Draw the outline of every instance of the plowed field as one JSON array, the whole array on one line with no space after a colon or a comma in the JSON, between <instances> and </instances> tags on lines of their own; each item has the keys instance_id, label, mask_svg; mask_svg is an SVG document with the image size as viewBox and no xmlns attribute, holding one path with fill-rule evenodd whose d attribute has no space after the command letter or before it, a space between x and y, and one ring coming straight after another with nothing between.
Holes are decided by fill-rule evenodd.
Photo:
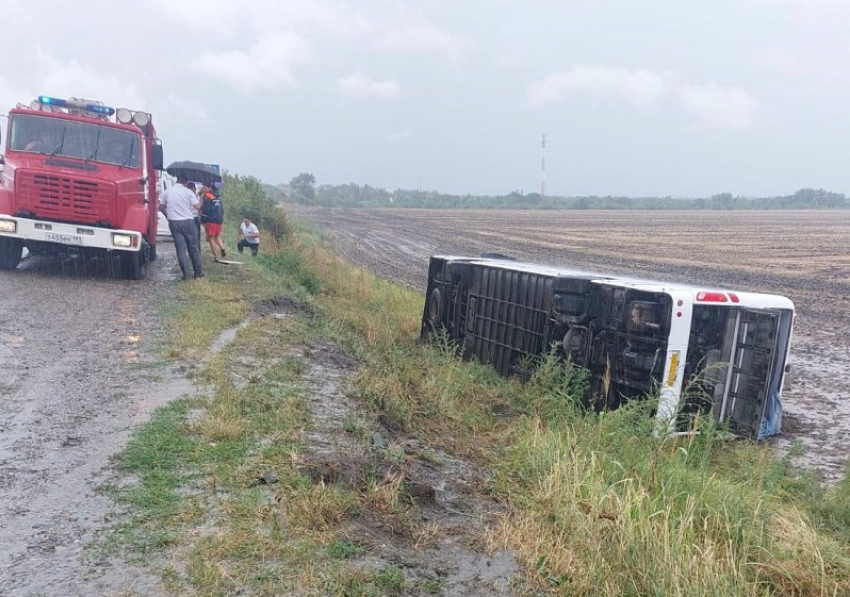
<instances>
[{"instance_id":1,"label":"plowed field","mask_svg":"<svg viewBox=\"0 0 850 597\"><path fill-rule=\"evenodd\" d=\"M785 295L793 300L799 313L784 396L785 416L782 436L773 440L781 454L795 441L802 442L806 452L795 464L815 466L829 483L842 474L850 449L850 255L850 211L714 212L626 211L550 211L386 210L318 209L291 206L287 208L296 218L315 222L323 228L331 245L343 256L381 276L425 291L428 257L433 254L475 256L485 251L497 251L527 261L669 281Z\"/></svg>"}]
</instances>

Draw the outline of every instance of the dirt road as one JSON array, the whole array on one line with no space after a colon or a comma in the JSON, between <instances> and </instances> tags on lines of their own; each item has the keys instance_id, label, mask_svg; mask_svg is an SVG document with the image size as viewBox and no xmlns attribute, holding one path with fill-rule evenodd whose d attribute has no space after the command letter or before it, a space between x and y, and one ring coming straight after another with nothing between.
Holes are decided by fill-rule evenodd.
<instances>
[{"instance_id":1,"label":"dirt road","mask_svg":"<svg viewBox=\"0 0 850 597\"><path fill-rule=\"evenodd\" d=\"M154 407L189 390L187 382L161 365L151 375L152 352L162 331L152 303L173 294L175 261L171 245L164 245L145 282L129 282L115 277L104 262L40 257L26 258L17 271L0 273L0 477L0 597L22 596L81 597L116 595L133 589L147 595L158 594L155 582L140 571L114 561L83 546L115 522L108 519L112 504L95 490L109 480L108 459L124 446L134 425L144 420Z\"/></svg>"},{"instance_id":2,"label":"dirt road","mask_svg":"<svg viewBox=\"0 0 850 597\"><path fill-rule=\"evenodd\" d=\"M850 293L850 253L846 249L850 223L849 211L725 212L583 211L359 210L289 207L291 215L318 223L341 255L381 276L425 291L428 257L433 254L478 255L485 251L498 251L528 261L677 282L702 284L786 295L794 301L799 315L791 357L792 368L783 395L785 414L782 437L771 440L783 455L795 441L802 444L806 452L796 463L816 467L828 483L840 478L850 452Z\"/></svg>"}]
</instances>

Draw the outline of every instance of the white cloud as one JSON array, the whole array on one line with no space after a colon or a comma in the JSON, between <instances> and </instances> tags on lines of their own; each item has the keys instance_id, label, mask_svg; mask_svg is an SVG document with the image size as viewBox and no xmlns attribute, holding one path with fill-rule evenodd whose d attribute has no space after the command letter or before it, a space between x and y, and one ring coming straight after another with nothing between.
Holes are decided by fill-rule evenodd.
<instances>
[{"instance_id":1,"label":"white cloud","mask_svg":"<svg viewBox=\"0 0 850 597\"><path fill-rule=\"evenodd\" d=\"M202 53L196 62L202 72L215 75L245 90L274 87L280 84L294 85L293 69L314 54L325 63L332 62L341 49L341 43L356 41L375 52L430 54L444 57L455 65L461 64L472 44L468 39L444 30L410 13L408 7L394 0L365 4L335 0L150 0L155 7L179 25L187 27L187 36L197 39L197 51ZM251 48L222 46L222 42L259 39L262 43L296 33L302 44L277 49L279 56L268 58L262 55L256 45ZM269 68L257 63L277 61L284 68ZM197 35L203 30L214 31L213 36ZM313 51L307 53L308 42Z\"/></svg>"},{"instance_id":2,"label":"white cloud","mask_svg":"<svg viewBox=\"0 0 850 597\"><path fill-rule=\"evenodd\" d=\"M214 30L217 36L232 34L242 12L240 8L243 3L233 0L152 0L153 10L166 17L188 27L193 31Z\"/></svg>"},{"instance_id":3,"label":"white cloud","mask_svg":"<svg viewBox=\"0 0 850 597\"><path fill-rule=\"evenodd\" d=\"M263 34L273 33L283 29L321 32L343 37L362 35L372 31L372 25L369 19L339 3L313 0L193 0L152 0L153 4L173 19L195 30L213 30L217 34L224 33L229 36L241 27Z\"/></svg>"},{"instance_id":4,"label":"white cloud","mask_svg":"<svg viewBox=\"0 0 850 597\"><path fill-rule=\"evenodd\" d=\"M28 89L24 86L19 85L17 81L13 83L0 74L0 114L5 114L10 109L20 103L27 104L36 97L36 93Z\"/></svg>"},{"instance_id":5,"label":"white cloud","mask_svg":"<svg viewBox=\"0 0 850 597\"><path fill-rule=\"evenodd\" d=\"M398 52L414 52L437 53L445 56L453 62L459 63L473 44L467 39L434 26L427 22L407 20L388 28L375 40L374 45L378 50Z\"/></svg>"},{"instance_id":6,"label":"white cloud","mask_svg":"<svg viewBox=\"0 0 850 597\"><path fill-rule=\"evenodd\" d=\"M293 87L297 84L293 74L295 68L310 61L313 55L311 48L300 36L290 32L280 32L262 37L247 51L232 50L220 52L206 51L198 58L198 66L202 71L217 77L241 92L247 94L257 89L271 89L284 85Z\"/></svg>"},{"instance_id":7,"label":"white cloud","mask_svg":"<svg viewBox=\"0 0 850 597\"><path fill-rule=\"evenodd\" d=\"M839 59L835 61L836 49L825 45L804 53L800 51L791 51L780 48L770 48L755 53L753 58L755 66L768 73L784 79L794 79L805 80L807 85L811 83L821 86L844 88L850 80L847 70ZM794 84L801 85L796 80Z\"/></svg>"},{"instance_id":8,"label":"white cloud","mask_svg":"<svg viewBox=\"0 0 850 597\"><path fill-rule=\"evenodd\" d=\"M737 86L724 86L713 83L697 84L683 81L669 74L662 74L647 70L630 70L618 68L576 66L570 70L552 74L528 86L526 95L529 105L537 106L564 100L568 97L578 95L605 96L620 98L640 108L646 108L672 98L687 112L697 117L701 123L716 128L739 130L748 127L757 108L757 102L747 90Z\"/></svg>"},{"instance_id":9,"label":"white cloud","mask_svg":"<svg viewBox=\"0 0 850 597\"><path fill-rule=\"evenodd\" d=\"M648 70L630 70L619 68L589 67L578 65L567 71L551 74L540 81L532 84L527 91L527 99L531 105L539 105L563 99L568 96L581 94L590 95L620 97L638 106L648 106L658 101L666 92L665 77Z\"/></svg>"},{"instance_id":10,"label":"white cloud","mask_svg":"<svg viewBox=\"0 0 850 597\"><path fill-rule=\"evenodd\" d=\"M360 37L371 33L374 28L372 22L363 14L350 10L341 4L335 3L318 2L313 0L288 0L270 3L259 0L249 1L247 8L254 26L261 30L276 30L282 27L293 29L296 25L299 30L312 30L318 33L323 33L342 38Z\"/></svg>"},{"instance_id":11,"label":"white cloud","mask_svg":"<svg viewBox=\"0 0 850 597\"><path fill-rule=\"evenodd\" d=\"M64 60L56 58L39 48L37 52L36 85L45 94L60 97L79 97L100 100L109 105L134 109L150 109L148 103L141 95L134 84L111 74L102 74L74 59ZM31 98L23 98L28 102Z\"/></svg>"},{"instance_id":12,"label":"white cloud","mask_svg":"<svg viewBox=\"0 0 850 597\"><path fill-rule=\"evenodd\" d=\"M166 97L163 106L170 114L184 118L194 118L200 120L207 120L209 115L205 107L199 103L173 93L169 93Z\"/></svg>"},{"instance_id":13,"label":"white cloud","mask_svg":"<svg viewBox=\"0 0 850 597\"><path fill-rule=\"evenodd\" d=\"M191 119L203 120L208 118L208 113L202 105L171 92L163 97L144 98L134 84L110 74L101 73L91 66L73 59L65 60L56 57L39 48L35 52L33 67L13 80L0 76L0 114L20 103L27 105L40 94L64 98L77 97L101 101L110 106L151 111L156 120L173 118L180 121Z\"/></svg>"},{"instance_id":14,"label":"white cloud","mask_svg":"<svg viewBox=\"0 0 850 597\"><path fill-rule=\"evenodd\" d=\"M784 77L793 78L803 77L812 73L812 65L800 56L781 48L770 48L756 53L754 60L757 65Z\"/></svg>"},{"instance_id":15,"label":"white cloud","mask_svg":"<svg viewBox=\"0 0 850 597\"><path fill-rule=\"evenodd\" d=\"M9 23L14 23L17 27L21 22L31 23L33 19L28 4L22 0L0 0L0 14L2 14L4 22Z\"/></svg>"},{"instance_id":16,"label":"white cloud","mask_svg":"<svg viewBox=\"0 0 850 597\"><path fill-rule=\"evenodd\" d=\"M702 85L684 85L679 91L679 98L685 109L699 117L702 122L708 125L720 128L737 129L743 129L749 126L757 106L755 99L745 89L734 86L722 86L712 83Z\"/></svg>"},{"instance_id":17,"label":"white cloud","mask_svg":"<svg viewBox=\"0 0 850 597\"><path fill-rule=\"evenodd\" d=\"M387 99L397 96L400 88L398 82L394 80L375 80L370 78L362 72L359 71L350 76L339 79L339 87L342 92L351 95Z\"/></svg>"}]
</instances>

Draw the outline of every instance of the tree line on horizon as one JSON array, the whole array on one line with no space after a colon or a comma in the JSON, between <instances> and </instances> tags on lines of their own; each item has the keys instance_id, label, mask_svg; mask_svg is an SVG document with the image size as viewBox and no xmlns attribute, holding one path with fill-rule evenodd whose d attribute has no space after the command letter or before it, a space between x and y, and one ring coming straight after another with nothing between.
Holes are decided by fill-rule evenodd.
<instances>
[{"instance_id":1,"label":"tree line on horizon","mask_svg":"<svg viewBox=\"0 0 850 597\"><path fill-rule=\"evenodd\" d=\"M392 191L372 186L352 183L338 185L318 184L313 173L301 173L291 179L289 184L264 185L265 191L270 197L279 202L321 207L380 208L487 209L608 210L627 209L650 210L757 210L780 209L837 209L850 208L850 202L844 194L819 189L803 188L790 195L770 197L753 197L735 196L730 193L720 193L704 198L687 199L668 197L584 196L580 197L543 196L538 193L523 193L516 191L503 195L455 195L430 191L399 189Z\"/></svg>"}]
</instances>

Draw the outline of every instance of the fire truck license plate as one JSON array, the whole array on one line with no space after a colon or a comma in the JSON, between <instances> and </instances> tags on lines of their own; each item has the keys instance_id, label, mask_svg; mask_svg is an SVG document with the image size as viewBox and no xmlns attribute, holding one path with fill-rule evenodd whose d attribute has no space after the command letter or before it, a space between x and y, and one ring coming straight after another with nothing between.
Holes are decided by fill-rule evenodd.
<instances>
[{"instance_id":1,"label":"fire truck license plate","mask_svg":"<svg viewBox=\"0 0 850 597\"><path fill-rule=\"evenodd\" d=\"M82 236L56 233L45 233L45 241L71 245L83 245L83 240Z\"/></svg>"}]
</instances>

